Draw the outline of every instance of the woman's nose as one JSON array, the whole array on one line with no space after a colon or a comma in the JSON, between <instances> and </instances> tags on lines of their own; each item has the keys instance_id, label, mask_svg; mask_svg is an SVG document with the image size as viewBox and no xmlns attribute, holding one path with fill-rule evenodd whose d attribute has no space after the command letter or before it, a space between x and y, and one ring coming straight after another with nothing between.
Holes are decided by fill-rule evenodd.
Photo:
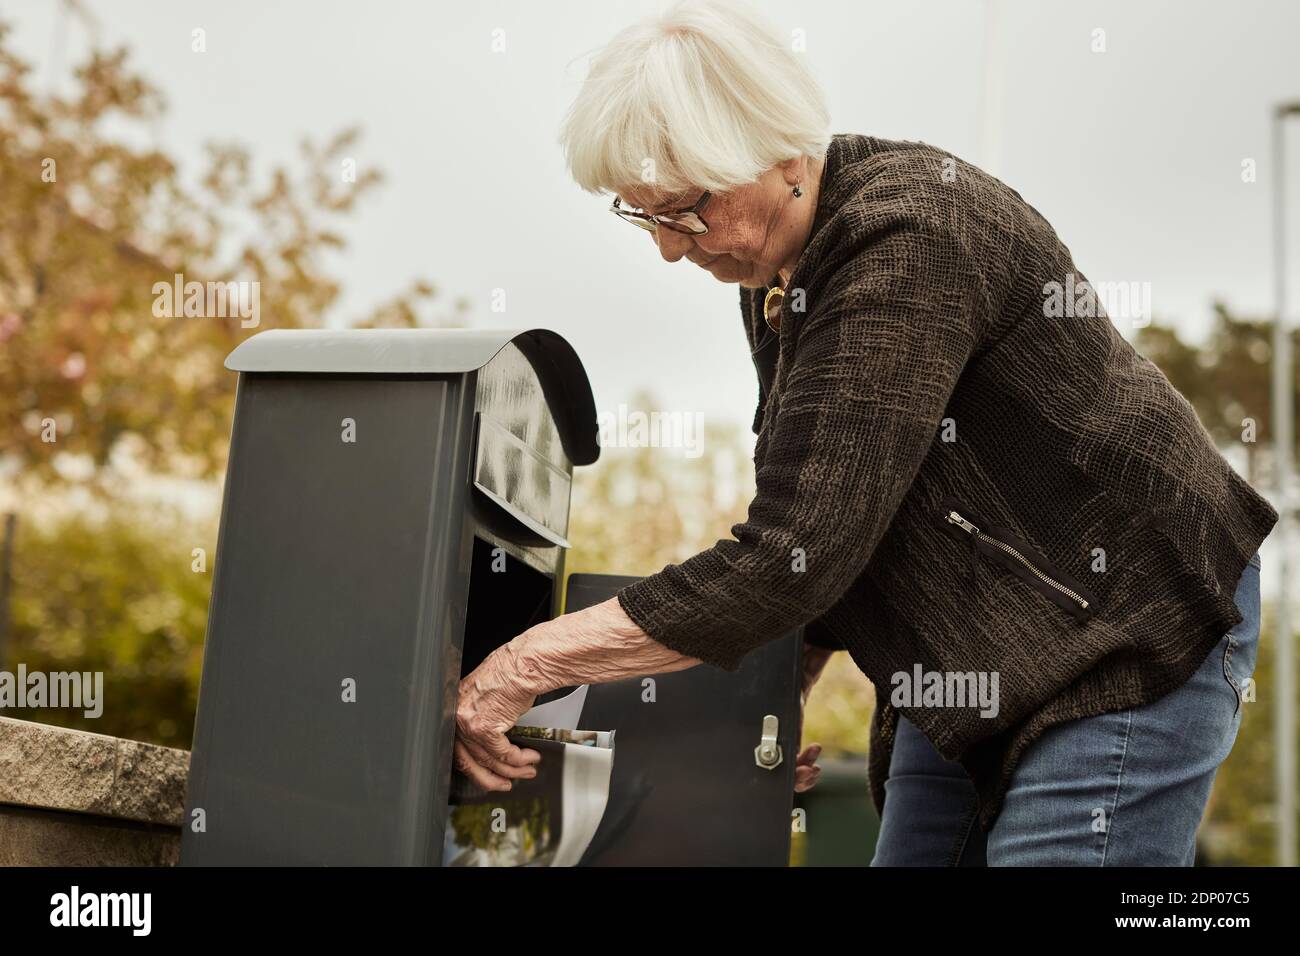
<instances>
[{"instance_id":1,"label":"woman's nose","mask_svg":"<svg viewBox=\"0 0 1300 956\"><path fill-rule=\"evenodd\" d=\"M695 241L692 236L661 227L655 230L655 237L662 257L669 262L676 262L689 252Z\"/></svg>"}]
</instances>

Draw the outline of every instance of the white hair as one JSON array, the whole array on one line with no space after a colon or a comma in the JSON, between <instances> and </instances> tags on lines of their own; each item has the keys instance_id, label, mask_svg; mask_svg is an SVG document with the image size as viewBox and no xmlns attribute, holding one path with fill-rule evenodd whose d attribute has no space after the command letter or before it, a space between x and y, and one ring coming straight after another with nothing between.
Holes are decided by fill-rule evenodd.
<instances>
[{"instance_id":1,"label":"white hair","mask_svg":"<svg viewBox=\"0 0 1300 956\"><path fill-rule=\"evenodd\" d=\"M594 56L586 78L565 119L560 138L573 179L588 193L609 192L643 183L665 197L698 188L719 192L754 181L766 170L801 155L822 159L830 139L830 120L823 93L800 55L751 10L728 0L682 0L663 13L624 29Z\"/></svg>"}]
</instances>

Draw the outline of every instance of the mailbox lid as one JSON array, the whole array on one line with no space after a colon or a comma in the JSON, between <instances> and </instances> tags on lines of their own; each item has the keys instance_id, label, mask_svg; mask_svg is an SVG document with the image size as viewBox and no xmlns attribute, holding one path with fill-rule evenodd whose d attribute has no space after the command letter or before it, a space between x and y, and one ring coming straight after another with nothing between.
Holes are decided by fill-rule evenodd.
<instances>
[{"instance_id":1,"label":"mailbox lid","mask_svg":"<svg viewBox=\"0 0 1300 956\"><path fill-rule=\"evenodd\" d=\"M566 454L574 465L592 464L599 456L595 402L584 366L573 347L555 331L539 329L278 329L261 332L244 341L226 357L226 368L243 373L275 373L443 375L472 373L486 366L511 343L531 362L558 426Z\"/></svg>"}]
</instances>

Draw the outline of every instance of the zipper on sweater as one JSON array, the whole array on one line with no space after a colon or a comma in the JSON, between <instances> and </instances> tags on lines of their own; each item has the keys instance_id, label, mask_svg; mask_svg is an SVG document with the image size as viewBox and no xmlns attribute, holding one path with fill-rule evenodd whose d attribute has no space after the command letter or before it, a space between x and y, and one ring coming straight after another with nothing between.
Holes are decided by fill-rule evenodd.
<instances>
[{"instance_id":1,"label":"zipper on sweater","mask_svg":"<svg viewBox=\"0 0 1300 956\"><path fill-rule=\"evenodd\" d=\"M972 560L977 552L996 558L1055 602L1081 620L1085 620L1095 613L1095 597L1089 590L1063 573L1016 536L1005 529L991 527L972 514L968 509L951 499L945 499L942 505L942 518L946 525L968 539L972 549Z\"/></svg>"},{"instance_id":2,"label":"zipper on sweater","mask_svg":"<svg viewBox=\"0 0 1300 956\"><path fill-rule=\"evenodd\" d=\"M1016 560L1046 584L1072 600L1082 609L1089 608L1089 602L1077 592L1046 574L1031 562L1018 550L1009 544L983 532L968 521L956 511L949 511L947 515L948 521L959 526L965 531L1002 550Z\"/></svg>"}]
</instances>

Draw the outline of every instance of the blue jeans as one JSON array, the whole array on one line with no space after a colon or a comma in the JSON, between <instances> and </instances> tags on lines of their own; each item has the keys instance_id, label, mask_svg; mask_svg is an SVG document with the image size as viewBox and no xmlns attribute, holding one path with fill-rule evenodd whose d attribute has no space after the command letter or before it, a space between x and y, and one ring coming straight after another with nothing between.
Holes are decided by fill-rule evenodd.
<instances>
[{"instance_id":1,"label":"blue jeans","mask_svg":"<svg viewBox=\"0 0 1300 956\"><path fill-rule=\"evenodd\" d=\"M975 818L976 792L960 764L945 760L915 726L900 715L889 770L881 829L872 866L1188 866L1194 863L1196 834L1217 769L1234 745L1242 713L1241 697L1256 665L1260 626L1260 558L1258 551L1247 564L1234 595L1243 620L1227 633L1186 684L1149 705L1068 722L1048 729L1023 754L992 830L985 834Z\"/></svg>"}]
</instances>

